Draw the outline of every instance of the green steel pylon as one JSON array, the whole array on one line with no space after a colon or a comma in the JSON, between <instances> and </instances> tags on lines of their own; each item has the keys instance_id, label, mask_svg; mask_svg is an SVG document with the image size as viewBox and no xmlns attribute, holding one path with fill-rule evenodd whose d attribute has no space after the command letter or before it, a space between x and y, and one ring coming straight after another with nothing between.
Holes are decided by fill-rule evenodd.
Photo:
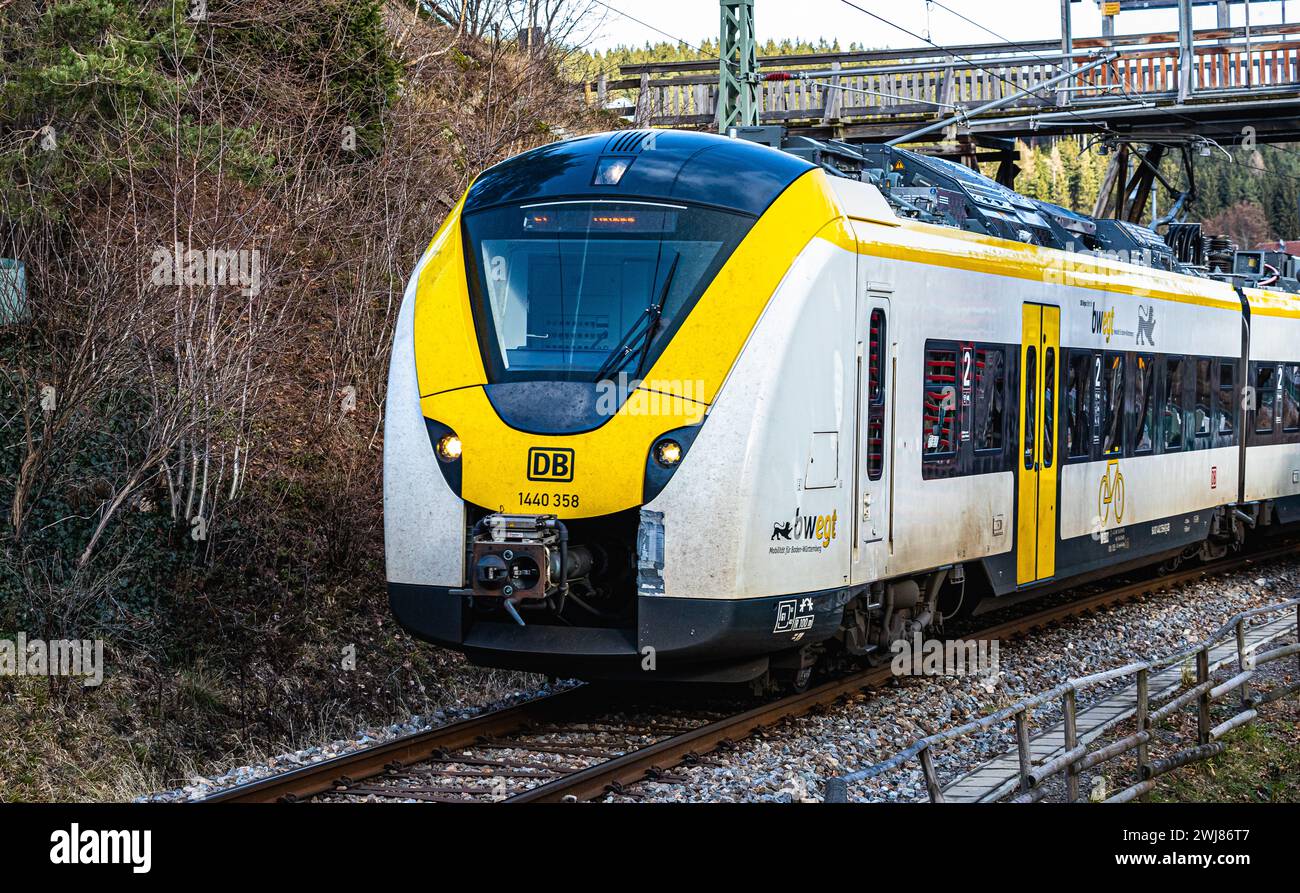
<instances>
[{"instance_id":1,"label":"green steel pylon","mask_svg":"<svg viewBox=\"0 0 1300 893\"><path fill-rule=\"evenodd\" d=\"M733 126L756 126L759 122L759 113L754 15L754 0L720 0L721 20L719 49L720 53L718 112L719 133L725 133Z\"/></svg>"}]
</instances>

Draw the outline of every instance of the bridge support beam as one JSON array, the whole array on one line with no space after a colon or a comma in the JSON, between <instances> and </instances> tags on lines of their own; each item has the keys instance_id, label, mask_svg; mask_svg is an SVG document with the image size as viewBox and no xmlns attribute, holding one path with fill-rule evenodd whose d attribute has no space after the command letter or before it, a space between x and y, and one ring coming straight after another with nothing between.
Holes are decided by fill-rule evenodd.
<instances>
[{"instance_id":1,"label":"bridge support beam","mask_svg":"<svg viewBox=\"0 0 1300 893\"><path fill-rule=\"evenodd\" d=\"M1120 142L1114 149L1093 213L1093 217L1117 219L1139 224L1152 206L1152 198L1161 186L1168 195L1170 212L1159 220L1153 220L1152 224L1169 222L1187 202L1195 197L1195 180L1189 145L1185 142L1179 146L1183 170L1187 183L1186 188L1180 190L1159 168L1172 148L1167 142L1149 143L1143 149L1128 142Z\"/></svg>"},{"instance_id":2,"label":"bridge support beam","mask_svg":"<svg viewBox=\"0 0 1300 893\"><path fill-rule=\"evenodd\" d=\"M718 114L718 132L725 134L733 127L758 126L759 118L756 48L754 24L754 0L720 0L721 15Z\"/></svg>"},{"instance_id":3,"label":"bridge support beam","mask_svg":"<svg viewBox=\"0 0 1300 893\"><path fill-rule=\"evenodd\" d=\"M1178 96L1179 102L1185 102L1191 97L1194 90L1193 77L1194 53L1193 41L1194 37L1192 15L1192 0L1179 0L1178 6L1179 20L1178 37L1179 35Z\"/></svg>"},{"instance_id":4,"label":"bridge support beam","mask_svg":"<svg viewBox=\"0 0 1300 893\"><path fill-rule=\"evenodd\" d=\"M1061 48L1063 59L1061 68L1064 73L1073 70L1073 46L1071 12L1071 0L1061 0ZM1057 105L1062 107L1071 104L1070 82L1067 80L1057 95Z\"/></svg>"}]
</instances>

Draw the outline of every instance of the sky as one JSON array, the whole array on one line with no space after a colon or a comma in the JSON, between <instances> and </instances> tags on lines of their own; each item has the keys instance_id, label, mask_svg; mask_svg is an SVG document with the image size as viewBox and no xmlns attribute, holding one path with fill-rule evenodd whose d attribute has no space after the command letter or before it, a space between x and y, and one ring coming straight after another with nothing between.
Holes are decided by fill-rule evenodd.
<instances>
[{"instance_id":1,"label":"sky","mask_svg":"<svg viewBox=\"0 0 1300 893\"><path fill-rule=\"evenodd\" d=\"M944 6L1011 41L1060 38L1060 0L883 0L853 0L859 5L942 45L996 42L998 38L948 11ZM839 40L842 48L855 41L868 47L908 48L919 45L917 40L866 15L838 0L755 0L755 25L759 40L792 38ZM640 45L667 39L651 27L692 44L719 36L719 10L717 0L600 0L607 8L589 43L592 49L605 49L622 44ZM1117 34L1177 30L1177 12L1173 10L1126 11L1116 17ZM1254 0L1250 3L1252 24L1276 24L1283 21L1281 9L1285 6L1286 21L1300 22L1300 0ZM1101 35L1101 16L1096 0L1072 3L1073 32L1076 37ZM1216 26L1214 6L1194 7L1194 26L1198 29ZM1244 24L1244 7L1238 4L1232 7L1232 24Z\"/></svg>"}]
</instances>

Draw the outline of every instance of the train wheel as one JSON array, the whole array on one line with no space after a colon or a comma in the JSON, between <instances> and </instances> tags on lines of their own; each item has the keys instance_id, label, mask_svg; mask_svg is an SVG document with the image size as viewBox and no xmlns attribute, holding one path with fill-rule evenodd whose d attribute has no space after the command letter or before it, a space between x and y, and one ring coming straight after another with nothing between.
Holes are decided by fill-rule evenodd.
<instances>
[{"instance_id":1,"label":"train wheel","mask_svg":"<svg viewBox=\"0 0 1300 893\"><path fill-rule=\"evenodd\" d=\"M794 693L801 693L807 689L812 678L813 668L809 666L802 668L794 673L789 686Z\"/></svg>"}]
</instances>

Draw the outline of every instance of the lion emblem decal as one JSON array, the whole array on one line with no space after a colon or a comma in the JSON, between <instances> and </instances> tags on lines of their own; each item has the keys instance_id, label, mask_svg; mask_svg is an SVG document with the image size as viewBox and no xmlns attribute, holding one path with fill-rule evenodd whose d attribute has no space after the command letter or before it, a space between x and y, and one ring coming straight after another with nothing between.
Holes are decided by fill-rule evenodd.
<instances>
[{"instance_id":1,"label":"lion emblem decal","mask_svg":"<svg viewBox=\"0 0 1300 893\"><path fill-rule=\"evenodd\" d=\"M1138 345L1147 344L1155 347L1154 336L1154 330L1156 323L1154 305L1149 306L1139 305L1136 341Z\"/></svg>"}]
</instances>

